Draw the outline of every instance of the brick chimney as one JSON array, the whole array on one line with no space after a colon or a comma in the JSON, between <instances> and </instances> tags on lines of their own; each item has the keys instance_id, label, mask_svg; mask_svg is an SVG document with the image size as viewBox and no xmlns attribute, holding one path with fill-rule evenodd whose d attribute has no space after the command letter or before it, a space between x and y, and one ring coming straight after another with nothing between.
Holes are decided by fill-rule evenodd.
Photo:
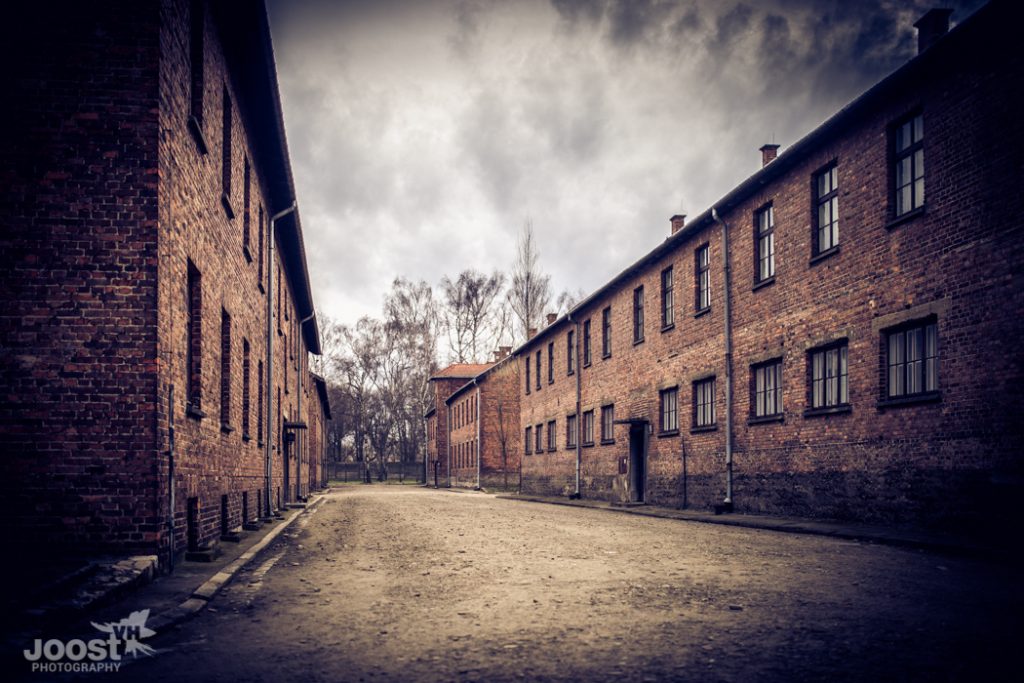
<instances>
[{"instance_id":1,"label":"brick chimney","mask_svg":"<svg viewBox=\"0 0 1024 683\"><path fill-rule=\"evenodd\" d=\"M918 54L922 53L946 34L949 29L949 19L954 10L942 8L933 8L924 14L914 25L918 30Z\"/></svg>"},{"instance_id":2,"label":"brick chimney","mask_svg":"<svg viewBox=\"0 0 1024 683\"><path fill-rule=\"evenodd\" d=\"M537 328L533 327L529 328L528 329L528 339L532 339L537 333Z\"/></svg>"},{"instance_id":3,"label":"brick chimney","mask_svg":"<svg viewBox=\"0 0 1024 683\"><path fill-rule=\"evenodd\" d=\"M557 313L552 313L548 312L546 316L547 325L550 326L556 321L558 316Z\"/></svg>"},{"instance_id":4,"label":"brick chimney","mask_svg":"<svg viewBox=\"0 0 1024 683\"><path fill-rule=\"evenodd\" d=\"M780 145L771 143L762 146L759 151L762 153L762 167L766 166L777 157L778 151Z\"/></svg>"},{"instance_id":5,"label":"brick chimney","mask_svg":"<svg viewBox=\"0 0 1024 683\"><path fill-rule=\"evenodd\" d=\"M686 215L684 214L677 214L670 217L671 229L671 234L675 234L684 227Z\"/></svg>"},{"instance_id":6,"label":"brick chimney","mask_svg":"<svg viewBox=\"0 0 1024 683\"><path fill-rule=\"evenodd\" d=\"M496 350L494 352L494 362L498 362L503 360L509 356L511 351L512 347L508 346L501 346Z\"/></svg>"}]
</instances>

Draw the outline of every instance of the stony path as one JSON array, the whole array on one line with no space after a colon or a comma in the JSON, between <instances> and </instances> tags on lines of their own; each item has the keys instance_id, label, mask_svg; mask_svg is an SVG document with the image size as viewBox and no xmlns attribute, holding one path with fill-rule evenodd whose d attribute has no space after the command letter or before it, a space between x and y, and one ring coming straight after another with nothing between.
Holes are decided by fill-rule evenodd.
<instances>
[{"instance_id":1,"label":"stony path","mask_svg":"<svg viewBox=\"0 0 1024 683\"><path fill-rule=\"evenodd\" d=\"M403 487L361 486L341 489L267 550L195 620L157 639L158 656L122 669L116 680L321 681L581 680L608 681L978 680L986 674L1020 671L1023 597L1019 569L1005 565L806 536L707 525Z\"/></svg>"}]
</instances>

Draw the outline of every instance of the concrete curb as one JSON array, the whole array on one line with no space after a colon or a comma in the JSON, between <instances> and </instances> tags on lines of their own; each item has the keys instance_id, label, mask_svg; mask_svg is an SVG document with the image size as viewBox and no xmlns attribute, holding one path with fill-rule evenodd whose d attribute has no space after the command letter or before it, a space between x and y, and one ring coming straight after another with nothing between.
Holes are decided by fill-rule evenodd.
<instances>
[{"instance_id":1,"label":"concrete curb","mask_svg":"<svg viewBox=\"0 0 1024 683\"><path fill-rule=\"evenodd\" d=\"M147 626L158 632L171 628L191 618L204 609L207 605L226 585L232 581L236 574L258 556L260 552L272 543L287 529L303 516L310 514L318 508L326 498L323 494L317 494L314 500L292 518L268 532L266 536L207 580L192 593L190 597L178 605L168 609L150 618Z\"/></svg>"},{"instance_id":2,"label":"concrete curb","mask_svg":"<svg viewBox=\"0 0 1024 683\"><path fill-rule=\"evenodd\" d=\"M924 550L943 554L991 559L1009 558L1013 553L993 547L971 542L967 539L940 536L901 530L790 518L766 517L733 513L724 515L650 506L618 507L603 501L573 500L553 497L499 494L497 498L511 500L585 508L650 517L778 532L820 536L912 549Z\"/></svg>"}]
</instances>

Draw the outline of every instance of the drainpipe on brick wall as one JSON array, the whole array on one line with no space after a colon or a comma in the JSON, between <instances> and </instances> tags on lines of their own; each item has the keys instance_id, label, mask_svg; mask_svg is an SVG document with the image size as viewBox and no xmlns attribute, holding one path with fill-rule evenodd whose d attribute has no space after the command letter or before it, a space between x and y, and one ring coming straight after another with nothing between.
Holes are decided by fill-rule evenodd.
<instances>
[{"instance_id":1,"label":"drainpipe on brick wall","mask_svg":"<svg viewBox=\"0 0 1024 683\"><path fill-rule=\"evenodd\" d=\"M482 452L480 439L481 437L481 427L480 388L475 377L473 383L476 388L476 471L476 489L481 489L481 456Z\"/></svg>"},{"instance_id":2,"label":"drainpipe on brick wall","mask_svg":"<svg viewBox=\"0 0 1024 683\"><path fill-rule=\"evenodd\" d=\"M580 482L581 478L581 440L582 426L581 403L581 383L582 367L580 353L580 337L579 322L573 319L571 311L567 315L567 320L574 325L574 372L576 379L576 398L575 407L577 430L575 449L576 453L575 472L575 485L574 492L569 498L576 499L581 498Z\"/></svg>"},{"instance_id":3,"label":"drainpipe on brick wall","mask_svg":"<svg viewBox=\"0 0 1024 683\"><path fill-rule=\"evenodd\" d=\"M268 273L268 287L266 299L266 355L266 409L265 424L267 432L265 446L265 513L270 516L272 497L271 493L272 483L272 453L274 437L273 376L273 347L274 317L273 313L274 269L276 226L276 222L282 218L296 211L297 205L293 202L291 206L273 215L269 222L268 259L267 263Z\"/></svg>"},{"instance_id":4,"label":"drainpipe on brick wall","mask_svg":"<svg viewBox=\"0 0 1024 683\"><path fill-rule=\"evenodd\" d=\"M297 371L298 385L297 407L298 417L299 421L304 421L301 405L302 401L304 364L301 360L301 353L300 358L299 367ZM302 488L301 471L301 459L303 451L303 436L301 432L296 434L297 448L297 470L296 474L298 489L300 493ZM309 315L299 321L298 328L298 333L301 339L303 326L315 316L315 309ZM301 349L300 340L296 340Z\"/></svg>"},{"instance_id":5,"label":"drainpipe on brick wall","mask_svg":"<svg viewBox=\"0 0 1024 683\"><path fill-rule=\"evenodd\" d=\"M447 483L447 488L451 488L451 452L452 448L451 443L451 406L446 403L446 425L447 439L446 443L447 461L446 471Z\"/></svg>"},{"instance_id":6,"label":"drainpipe on brick wall","mask_svg":"<svg viewBox=\"0 0 1024 683\"><path fill-rule=\"evenodd\" d=\"M169 558L167 568L168 574L174 571L174 544L175 538L174 521L175 499L175 436L174 413L174 384L170 384L169 388L168 409L168 417L169 421L168 430L169 449L168 454L168 495L169 501L167 521L168 529Z\"/></svg>"},{"instance_id":7,"label":"drainpipe on brick wall","mask_svg":"<svg viewBox=\"0 0 1024 683\"><path fill-rule=\"evenodd\" d=\"M733 440L732 417L733 410L732 393L732 352L730 290L731 278L728 236L728 225L719 215L717 211L713 206L712 211L712 218L722 226L722 244L724 279L724 338L725 354L726 442L726 471L727 481L726 496L722 506L726 512L733 510Z\"/></svg>"}]
</instances>

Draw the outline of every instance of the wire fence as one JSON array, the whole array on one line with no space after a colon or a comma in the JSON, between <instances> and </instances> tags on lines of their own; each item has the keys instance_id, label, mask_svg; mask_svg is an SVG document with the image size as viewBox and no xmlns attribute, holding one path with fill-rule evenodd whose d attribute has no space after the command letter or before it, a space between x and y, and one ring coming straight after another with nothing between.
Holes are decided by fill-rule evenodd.
<instances>
[{"instance_id":1,"label":"wire fence","mask_svg":"<svg viewBox=\"0 0 1024 683\"><path fill-rule=\"evenodd\" d=\"M348 483L361 481L367 483L381 482L404 483L413 482L420 483L424 482L424 464L421 460L413 462L395 462L387 463L382 473L375 463L369 465L365 462L326 462L326 472L329 481Z\"/></svg>"}]
</instances>

